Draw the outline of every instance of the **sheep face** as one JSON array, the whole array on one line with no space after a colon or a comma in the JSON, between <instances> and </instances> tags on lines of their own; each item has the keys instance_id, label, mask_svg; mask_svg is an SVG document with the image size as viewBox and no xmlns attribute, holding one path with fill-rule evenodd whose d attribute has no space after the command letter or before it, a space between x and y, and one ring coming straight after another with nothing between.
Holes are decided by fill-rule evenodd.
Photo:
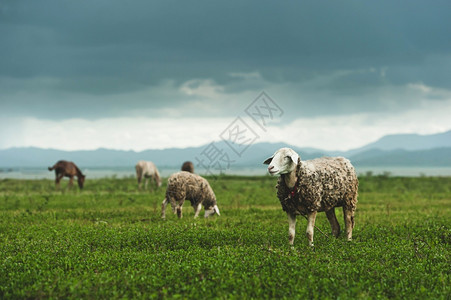
<instances>
[{"instance_id":1,"label":"sheep face","mask_svg":"<svg viewBox=\"0 0 451 300\"><path fill-rule=\"evenodd\" d=\"M217 205L215 205L208 208L205 208L205 213L204 217L206 218L210 216L215 214L216 212L219 216L220 214L219 209Z\"/></svg>"},{"instance_id":2,"label":"sheep face","mask_svg":"<svg viewBox=\"0 0 451 300\"><path fill-rule=\"evenodd\" d=\"M281 148L275 152L273 156L265 160L263 164L268 164L268 172L273 176L284 174L287 174L295 170L299 157L299 155L293 150L289 148Z\"/></svg>"}]
</instances>

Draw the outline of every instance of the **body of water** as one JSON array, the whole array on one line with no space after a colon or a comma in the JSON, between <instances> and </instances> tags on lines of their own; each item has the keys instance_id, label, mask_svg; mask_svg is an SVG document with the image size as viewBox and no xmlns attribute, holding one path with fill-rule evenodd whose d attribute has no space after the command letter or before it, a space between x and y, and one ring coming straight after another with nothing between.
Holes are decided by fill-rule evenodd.
<instances>
[{"instance_id":1,"label":"body of water","mask_svg":"<svg viewBox=\"0 0 451 300\"><path fill-rule=\"evenodd\" d=\"M356 167L358 175L365 175L370 173L373 175L406 176L412 177L427 176L451 176L451 167ZM56 177L54 171L48 171L47 168L14 168L0 169L0 179L49 179L53 180ZM97 178L114 177L119 178L132 177L136 177L134 168L121 167L85 168L81 171L89 178ZM225 171L225 175L234 175L263 176L267 174L265 165L260 168L232 168ZM161 177L167 177L173 173L179 171L179 169L173 168L160 168ZM196 170L197 173L204 175L203 170Z\"/></svg>"}]
</instances>

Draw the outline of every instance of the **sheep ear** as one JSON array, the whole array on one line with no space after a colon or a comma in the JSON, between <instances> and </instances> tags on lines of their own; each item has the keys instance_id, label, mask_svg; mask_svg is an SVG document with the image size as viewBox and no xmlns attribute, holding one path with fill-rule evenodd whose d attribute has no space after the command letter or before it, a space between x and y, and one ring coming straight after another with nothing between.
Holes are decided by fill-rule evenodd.
<instances>
[{"instance_id":1,"label":"sheep ear","mask_svg":"<svg viewBox=\"0 0 451 300\"><path fill-rule=\"evenodd\" d=\"M298 163L299 155L297 153L293 153L290 157L292 161L296 164Z\"/></svg>"},{"instance_id":2,"label":"sheep ear","mask_svg":"<svg viewBox=\"0 0 451 300\"><path fill-rule=\"evenodd\" d=\"M214 208L214 210L218 215L219 217L220 215L219 209L217 205L214 205L213 210Z\"/></svg>"},{"instance_id":3,"label":"sheep ear","mask_svg":"<svg viewBox=\"0 0 451 300\"><path fill-rule=\"evenodd\" d=\"M271 162L274 156L274 155L266 159L263 163L264 164L265 164L269 165Z\"/></svg>"}]
</instances>

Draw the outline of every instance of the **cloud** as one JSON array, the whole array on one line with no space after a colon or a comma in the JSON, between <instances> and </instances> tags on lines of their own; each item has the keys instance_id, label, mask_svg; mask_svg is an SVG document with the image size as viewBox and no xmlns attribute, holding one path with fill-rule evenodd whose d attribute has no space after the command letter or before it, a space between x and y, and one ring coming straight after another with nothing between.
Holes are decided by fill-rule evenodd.
<instances>
[{"instance_id":1,"label":"cloud","mask_svg":"<svg viewBox=\"0 0 451 300\"><path fill-rule=\"evenodd\" d=\"M294 145L301 147L311 147L329 150L347 150L357 148L372 142L388 134L410 133L429 134L440 132L445 132L451 128L451 120L449 117L449 111L451 111L451 97L447 101L441 102L432 102L426 101L422 102L420 106L406 109L398 114L392 114L388 112L369 112L338 116L332 116L312 118L300 118L293 121L289 124L281 126L270 126L268 132L264 137L264 141L281 142L289 142Z\"/></svg>"},{"instance_id":2,"label":"cloud","mask_svg":"<svg viewBox=\"0 0 451 300\"><path fill-rule=\"evenodd\" d=\"M149 149L179 148L204 145L219 140L221 134L235 118L196 118L179 116L175 117L148 118L142 117L132 118L128 117L97 119L99 120L72 119L57 121L31 118L21 119L6 119L6 122L15 126L0 126L0 148L33 146L44 148L53 148L65 150L75 150L104 148L139 151ZM299 117L287 123L271 123L264 132L242 111L236 115L243 118L259 136L257 142L283 142L301 147L312 147L330 150L347 150L361 146L374 141L387 134L404 133L413 133L430 134L451 129L451 121L448 115L451 110L451 97L448 101L436 102L424 101L417 107L408 108L397 114L382 112L370 112L331 116L311 117Z\"/></svg>"},{"instance_id":3,"label":"cloud","mask_svg":"<svg viewBox=\"0 0 451 300\"><path fill-rule=\"evenodd\" d=\"M189 96L198 96L209 99L216 100L218 99L221 93L223 93L224 89L222 86L218 85L212 80L208 79L204 80L197 79L193 79L181 84L180 91L185 94Z\"/></svg>"},{"instance_id":4,"label":"cloud","mask_svg":"<svg viewBox=\"0 0 451 300\"><path fill-rule=\"evenodd\" d=\"M134 1L133 5L126 6L120 1L110 1L62 3L58 1L45 0L38 2L7 2L3 5L0 31L4 46L0 49L1 75L17 77L57 77L63 79L62 89L82 89L94 93L109 93L114 90L138 88L142 85L155 84L164 79L174 80L178 83L198 78L210 78L222 85L233 79L227 74L234 74L258 72L269 81L301 81L319 72L353 69L390 67L400 73L397 81L410 74L409 82L421 81L433 86L451 86L448 81L435 78L432 70L439 68L439 72L446 72L447 68L434 62L434 56L440 61L449 57L451 42L445 39L451 22L446 12L451 8L449 2L439 1L432 5L421 1L414 3L386 1L337 3L333 1L293 2L282 6L272 1L224 2L208 3L200 0L195 9L191 2L157 1Z\"/></svg>"},{"instance_id":5,"label":"cloud","mask_svg":"<svg viewBox=\"0 0 451 300\"><path fill-rule=\"evenodd\" d=\"M100 148L141 151L147 149L160 149L172 147L180 148L194 146L199 146L219 139L219 135L231 120L227 119L205 119L201 120L190 118L161 118L157 119L149 118L121 118L101 119L92 121L80 119L71 119L60 121L43 120L31 118L18 120L14 119L7 120L17 125L5 131L2 135L8 134L8 139L1 139L0 148L7 148L15 146L24 147L31 146L45 148L52 148L64 150L90 150Z\"/></svg>"},{"instance_id":6,"label":"cloud","mask_svg":"<svg viewBox=\"0 0 451 300\"><path fill-rule=\"evenodd\" d=\"M273 1L220 2L159 0L155 1L138 0L129 5L117 0L91 2L43 0L41 1L4 1L0 3L0 34L2 41L0 53L0 128L14 124L20 133L14 134L11 128L0 129L0 139L4 145L15 145L38 143L24 128L35 134L34 126L61 136L73 134L82 138L73 128L81 127L88 140L87 145L120 145L116 140L138 139L143 131L132 124L134 120L177 136L169 127L180 128L174 121L166 124L164 120L187 120L194 133L208 134L198 125L217 119L220 124L241 114L261 91L265 91L286 111L276 129L293 124L334 133L327 120L352 136L350 129L366 128L367 136L378 135L370 131L371 124L378 124L381 134L397 127L385 126L381 119L393 120L406 118L405 124L410 124L412 110L431 116L430 107L447 107L451 92L451 39L442 38L449 35L451 2L439 0L432 5L424 1L357 1L339 2L328 0L279 4ZM443 122L428 117L423 128L442 128ZM344 126L335 124L339 120L353 120L347 132ZM175 144L163 136L157 136L165 146ZM417 127L403 126L400 120L399 131ZM167 125L167 129L158 127L157 120ZM304 132L302 136L321 136ZM107 130L104 126L114 128L118 131ZM104 135L112 138L109 144Z\"/></svg>"}]
</instances>

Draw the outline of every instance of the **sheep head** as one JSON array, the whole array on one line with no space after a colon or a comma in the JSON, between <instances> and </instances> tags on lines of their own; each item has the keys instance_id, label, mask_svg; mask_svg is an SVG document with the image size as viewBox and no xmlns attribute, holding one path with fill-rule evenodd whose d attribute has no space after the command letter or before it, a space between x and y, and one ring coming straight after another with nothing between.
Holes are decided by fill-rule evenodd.
<instances>
[{"instance_id":1,"label":"sheep head","mask_svg":"<svg viewBox=\"0 0 451 300\"><path fill-rule=\"evenodd\" d=\"M205 208L205 213L204 217L206 218L210 216L215 214L216 213L217 213L219 217L220 214L219 209L217 205L215 205L208 208Z\"/></svg>"},{"instance_id":2,"label":"sheep head","mask_svg":"<svg viewBox=\"0 0 451 300\"><path fill-rule=\"evenodd\" d=\"M281 148L274 153L274 155L267 159L263 163L268 165L268 171L272 176L286 174L292 172L296 168L299 156L295 151L289 148Z\"/></svg>"}]
</instances>

